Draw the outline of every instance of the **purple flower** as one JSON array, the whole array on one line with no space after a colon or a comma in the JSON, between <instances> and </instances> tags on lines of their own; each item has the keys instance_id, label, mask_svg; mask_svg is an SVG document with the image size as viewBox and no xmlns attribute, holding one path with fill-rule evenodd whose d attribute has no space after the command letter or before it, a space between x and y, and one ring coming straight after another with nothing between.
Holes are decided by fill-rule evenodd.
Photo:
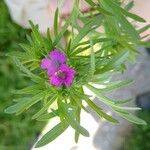
<instances>
[{"instance_id":1,"label":"purple flower","mask_svg":"<svg viewBox=\"0 0 150 150\"><path fill-rule=\"evenodd\" d=\"M44 58L41 63L41 68L43 69L47 69L48 71L48 75L51 75L55 73L61 65L66 63L66 59L67 60L65 55L63 55L65 54L61 52L56 49L52 51L49 55L50 59L48 58Z\"/></svg>"},{"instance_id":2,"label":"purple flower","mask_svg":"<svg viewBox=\"0 0 150 150\"><path fill-rule=\"evenodd\" d=\"M64 85L68 87L71 86L72 83L74 78L75 72L75 70L69 67L65 64L63 64L59 69L56 73L55 71L55 75L54 73L51 77L50 83L58 87L59 87L64 84Z\"/></svg>"},{"instance_id":3,"label":"purple flower","mask_svg":"<svg viewBox=\"0 0 150 150\"><path fill-rule=\"evenodd\" d=\"M66 63L67 59L65 55L61 52L55 49L56 50L52 51L49 55L49 58L46 58L42 59L41 64L41 68L43 69L47 69L50 80L50 83L58 87L62 86L63 85L67 86L67 87L71 86L72 83L74 78L75 72L75 70L74 69L69 67Z\"/></svg>"}]
</instances>

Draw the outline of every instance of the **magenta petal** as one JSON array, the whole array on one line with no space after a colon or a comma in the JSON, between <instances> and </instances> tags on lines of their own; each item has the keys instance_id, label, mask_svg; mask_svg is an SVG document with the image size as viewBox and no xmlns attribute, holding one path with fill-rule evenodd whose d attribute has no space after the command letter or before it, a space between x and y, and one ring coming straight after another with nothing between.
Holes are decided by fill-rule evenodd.
<instances>
[{"instance_id":1,"label":"magenta petal","mask_svg":"<svg viewBox=\"0 0 150 150\"><path fill-rule=\"evenodd\" d=\"M67 64L62 64L59 69L62 71L69 71L70 68L69 68Z\"/></svg>"},{"instance_id":2,"label":"magenta petal","mask_svg":"<svg viewBox=\"0 0 150 150\"><path fill-rule=\"evenodd\" d=\"M49 68L48 71L48 75L50 76L54 74L56 71L57 73L57 68Z\"/></svg>"},{"instance_id":3,"label":"magenta petal","mask_svg":"<svg viewBox=\"0 0 150 150\"><path fill-rule=\"evenodd\" d=\"M59 87L63 85L67 86L67 87L71 86L71 85L73 82L75 74L76 73L74 69L69 67L66 63L67 59L64 53L61 52L56 49L52 51L49 55L50 59L46 58L42 59L41 64L41 68L43 69L47 69L48 75L50 79L50 82L51 84L56 86Z\"/></svg>"},{"instance_id":4,"label":"magenta petal","mask_svg":"<svg viewBox=\"0 0 150 150\"><path fill-rule=\"evenodd\" d=\"M60 87L63 83L63 81L56 75L54 74L51 76L50 83L58 87Z\"/></svg>"},{"instance_id":5,"label":"magenta petal","mask_svg":"<svg viewBox=\"0 0 150 150\"><path fill-rule=\"evenodd\" d=\"M55 64L55 62L47 58L44 58L41 63L41 68L43 69L47 69L48 71L48 75L51 75L55 73L58 69L58 68Z\"/></svg>"},{"instance_id":6,"label":"magenta petal","mask_svg":"<svg viewBox=\"0 0 150 150\"><path fill-rule=\"evenodd\" d=\"M47 68L48 72L48 75L51 75L58 71L58 67L56 66L55 66L54 62L50 60L50 64L48 70Z\"/></svg>"},{"instance_id":7,"label":"magenta petal","mask_svg":"<svg viewBox=\"0 0 150 150\"><path fill-rule=\"evenodd\" d=\"M50 59L46 58L44 58L43 60L42 58L41 65L42 70L43 69L47 69L51 66L51 62Z\"/></svg>"},{"instance_id":8,"label":"magenta petal","mask_svg":"<svg viewBox=\"0 0 150 150\"><path fill-rule=\"evenodd\" d=\"M74 78L75 72L75 70L69 67L65 64L63 65L59 68L62 72L65 72L66 76L66 77L67 78L63 79L63 83L68 87L71 86L72 83Z\"/></svg>"},{"instance_id":9,"label":"magenta petal","mask_svg":"<svg viewBox=\"0 0 150 150\"><path fill-rule=\"evenodd\" d=\"M57 61L61 64L62 64L66 63L66 59L67 61L65 54L61 52L56 49L52 51L49 55L51 60L54 60L56 63Z\"/></svg>"},{"instance_id":10,"label":"magenta petal","mask_svg":"<svg viewBox=\"0 0 150 150\"><path fill-rule=\"evenodd\" d=\"M71 86L71 85L73 81L75 72L72 74L68 73L68 75L64 82L64 83L67 87ZM71 72L71 70L68 71Z\"/></svg>"}]
</instances>

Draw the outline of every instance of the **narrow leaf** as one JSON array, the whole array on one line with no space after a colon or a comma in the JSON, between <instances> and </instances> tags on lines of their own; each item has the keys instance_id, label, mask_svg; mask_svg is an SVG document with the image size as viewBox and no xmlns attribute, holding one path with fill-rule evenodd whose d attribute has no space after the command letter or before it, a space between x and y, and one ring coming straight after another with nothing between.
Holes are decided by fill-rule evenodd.
<instances>
[{"instance_id":1,"label":"narrow leaf","mask_svg":"<svg viewBox=\"0 0 150 150\"><path fill-rule=\"evenodd\" d=\"M91 43L91 64L90 62L91 66L91 71L90 71L92 75L94 74L95 70L95 55L92 42Z\"/></svg>"},{"instance_id":2,"label":"narrow leaf","mask_svg":"<svg viewBox=\"0 0 150 150\"><path fill-rule=\"evenodd\" d=\"M100 89L101 92L109 92L113 90L119 89L129 85L133 83L133 80L128 80L124 81L116 81L111 83L111 82L106 85L106 88Z\"/></svg>"},{"instance_id":3,"label":"narrow leaf","mask_svg":"<svg viewBox=\"0 0 150 150\"><path fill-rule=\"evenodd\" d=\"M85 99L85 100L90 107L101 117L113 123L118 123L118 121L104 112L103 112L101 108L100 108L90 100L89 99Z\"/></svg>"},{"instance_id":4,"label":"narrow leaf","mask_svg":"<svg viewBox=\"0 0 150 150\"><path fill-rule=\"evenodd\" d=\"M120 116L124 118L133 123L141 125L147 125L147 123L143 120L139 118L138 117L131 114L118 113Z\"/></svg>"},{"instance_id":5,"label":"narrow leaf","mask_svg":"<svg viewBox=\"0 0 150 150\"><path fill-rule=\"evenodd\" d=\"M60 123L58 124L43 136L37 143L35 147L37 147L35 148L41 147L49 143L55 139L60 135L67 129L68 125L66 124L65 128L62 128L62 124Z\"/></svg>"},{"instance_id":6,"label":"narrow leaf","mask_svg":"<svg viewBox=\"0 0 150 150\"><path fill-rule=\"evenodd\" d=\"M57 36L58 32L58 18L59 12L58 7L55 12L54 21L54 28L53 26L54 30L54 35Z\"/></svg>"},{"instance_id":7,"label":"narrow leaf","mask_svg":"<svg viewBox=\"0 0 150 150\"><path fill-rule=\"evenodd\" d=\"M48 113L42 115L37 118L38 121L47 121L54 117L58 116L59 114L58 115L58 110L53 110L52 112Z\"/></svg>"},{"instance_id":8,"label":"narrow leaf","mask_svg":"<svg viewBox=\"0 0 150 150\"><path fill-rule=\"evenodd\" d=\"M88 137L89 135L88 131L86 129L79 125L79 124L72 115L69 111L67 107L67 106L64 105L66 104L62 105L62 110L68 123L72 126L72 128L76 129L75 130L83 135Z\"/></svg>"},{"instance_id":9,"label":"narrow leaf","mask_svg":"<svg viewBox=\"0 0 150 150\"><path fill-rule=\"evenodd\" d=\"M62 29L56 37L54 42L54 46L58 44L58 43L62 37L63 35L66 31L72 21L73 21L77 18L79 13L77 5L75 4L70 16L67 20L62 28Z\"/></svg>"},{"instance_id":10,"label":"narrow leaf","mask_svg":"<svg viewBox=\"0 0 150 150\"><path fill-rule=\"evenodd\" d=\"M32 119L36 119L37 118L45 112L56 99L56 98L55 94L48 102L45 106L43 106L41 110L36 113L32 118Z\"/></svg>"}]
</instances>

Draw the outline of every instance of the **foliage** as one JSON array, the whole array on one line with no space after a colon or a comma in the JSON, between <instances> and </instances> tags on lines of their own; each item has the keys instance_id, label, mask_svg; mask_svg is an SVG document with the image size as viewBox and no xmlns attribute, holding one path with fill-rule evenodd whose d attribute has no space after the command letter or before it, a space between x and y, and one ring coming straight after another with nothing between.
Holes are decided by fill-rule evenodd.
<instances>
[{"instance_id":1,"label":"foliage","mask_svg":"<svg viewBox=\"0 0 150 150\"><path fill-rule=\"evenodd\" d=\"M2 15L0 15L0 149L3 150L27 150L31 145L44 124L44 123L40 122L37 124L35 124L35 121L30 119L30 116L36 112L39 108L39 105L36 105L33 109L29 111L25 114L21 116L19 116L13 117L12 115L4 114L4 109L10 105L11 105L12 101L10 99L14 97L11 92L17 88L21 88L27 85L28 80L23 78L20 74L17 68L11 59L5 55L9 52L15 51L16 49L21 52L21 50L17 43L22 42L26 42L25 35L30 32L30 31L23 29L11 21L7 8L3 1L0 1L0 10Z\"/></svg>"},{"instance_id":2,"label":"foliage","mask_svg":"<svg viewBox=\"0 0 150 150\"><path fill-rule=\"evenodd\" d=\"M134 125L133 129L130 136L128 137L127 138L124 144L124 149L127 150L146 150L150 149L150 142L149 144L150 136L150 117L149 119L150 112L148 111L141 111L143 112L139 112L138 115L140 117L146 121L148 125L146 126L142 126Z\"/></svg>"},{"instance_id":3,"label":"foliage","mask_svg":"<svg viewBox=\"0 0 150 150\"><path fill-rule=\"evenodd\" d=\"M66 130L69 125L75 130L75 141L77 142L81 133L84 136L89 136L88 131L80 125L80 114L82 109L87 111L84 104L85 103L91 107L99 116L115 124L119 122L116 119L104 112L103 109L96 105L92 100L93 95L88 95L84 92L84 88L87 88L105 104L120 116L134 123L142 125L146 125L145 121L133 115L130 111L141 109L139 108L122 106L130 100L130 98L126 100L114 100L106 96L108 92L128 85L132 82L131 80L125 81L111 81L112 76L119 72L123 73L126 68L126 64L136 59L138 52L135 47L139 45L148 45L149 43L141 41L139 33L145 29L138 30L128 21L128 17L134 21L145 22L145 20L138 16L129 12L129 8L130 2L124 9L121 5L120 1L116 0L103 0L99 1L85 0L90 5L91 9L86 13L82 13L79 9L79 1L75 0L72 12L61 27L58 27L59 23L59 11L57 8L54 19L54 34L48 30L46 38L38 32L38 26L33 24L30 20L30 24L32 28L32 32L31 36L27 36L28 44L19 44L25 52L10 52L8 55L12 57L14 61L24 76L29 78L32 80L32 84L20 90L15 90L13 93L21 96L12 100L16 103L5 110L6 113L16 113L17 115L27 110L37 103L43 104L41 108L32 118L38 120L45 121L56 117L60 118L60 122L45 135L41 139L37 144L36 147L42 146L50 142L56 138ZM73 83L71 87L67 87L63 86L58 88L50 84L47 74L40 67L41 60L49 54L54 48L64 52L68 59L68 65L76 69L76 75ZM104 31L99 30L100 26Z\"/></svg>"}]
</instances>

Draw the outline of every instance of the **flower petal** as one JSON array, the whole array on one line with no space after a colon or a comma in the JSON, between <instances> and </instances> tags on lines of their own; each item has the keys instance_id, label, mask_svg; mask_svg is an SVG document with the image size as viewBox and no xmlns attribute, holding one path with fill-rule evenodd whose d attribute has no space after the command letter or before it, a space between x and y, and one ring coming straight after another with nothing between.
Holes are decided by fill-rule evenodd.
<instances>
[{"instance_id":1,"label":"flower petal","mask_svg":"<svg viewBox=\"0 0 150 150\"><path fill-rule=\"evenodd\" d=\"M72 83L74 78L75 72L75 70L74 69L69 67L65 64L63 64L59 69L64 72L66 73L66 77L67 78L63 79L63 83L68 87L71 86Z\"/></svg>"},{"instance_id":2,"label":"flower petal","mask_svg":"<svg viewBox=\"0 0 150 150\"><path fill-rule=\"evenodd\" d=\"M48 69L50 67L51 63L50 59L46 58L44 58L43 60L42 58L41 64L41 68L44 69Z\"/></svg>"},{"instance_id":3,"label":"flower petal","mask_svg":"<svg viewBox=\"0 0 150 150\"><path fill-rule=\"evenodd\" d=\"M72 74L68 73L67 77L64 82L64 83L67 87L71 86L72 82L73 84L74 76L74 72L73 74L71 73Z\"/></svg>"},{"instance_id":4,"label":"flower petal","mask_svg":"<svg viewBox=\"0 0 150 150\"><path fill-rule=\"evenodd\" d=\"M58 77L58 76L54 74L51 76L50 83L52 84L58 87L59 87L63 84L63 80Z\"/></svg>"},{"instance_id":5,"label":"flower petal","mask_svg":"<svg viewBox=\"0 0 150 150\"><path fill-rule=\"evenodd\" d=\"M61 52L56 49L52 51L49 55L51 60L57 61L61 64L62 64L66 63L66 59L67 61L65 54Z\"/></svg>"}]
</instances>

